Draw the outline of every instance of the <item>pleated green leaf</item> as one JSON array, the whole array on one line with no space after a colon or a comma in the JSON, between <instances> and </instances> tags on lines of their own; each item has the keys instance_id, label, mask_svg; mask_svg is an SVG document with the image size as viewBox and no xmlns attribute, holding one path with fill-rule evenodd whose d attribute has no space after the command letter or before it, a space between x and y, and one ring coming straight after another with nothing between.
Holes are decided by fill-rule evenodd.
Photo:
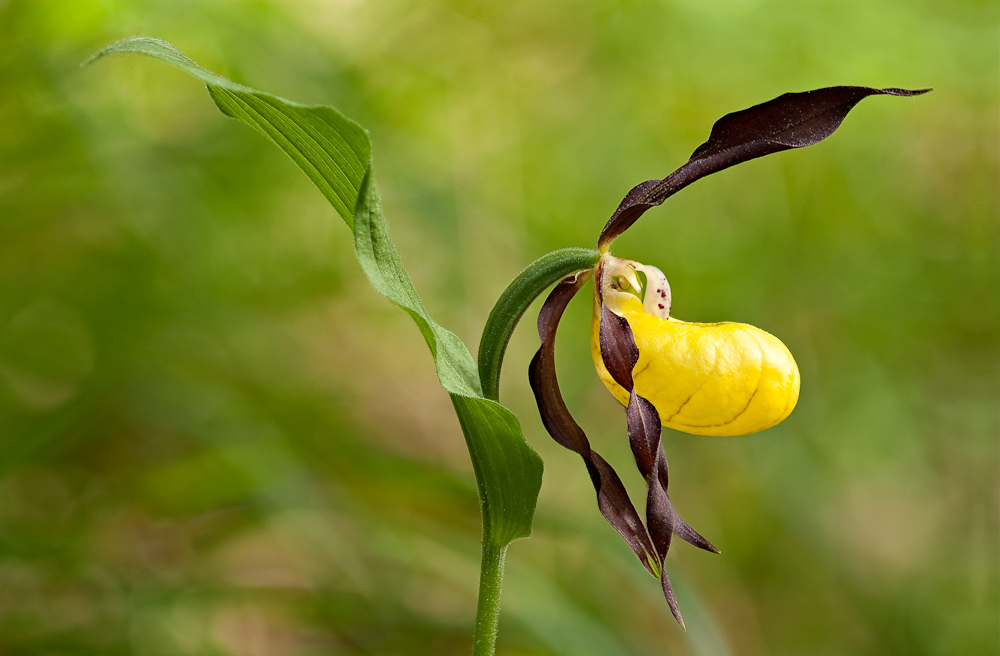
<instances>
[{"instance_id":1,"label":"pleated green leaf","mask_svg":"<svg viewBox=\"0 0 1000 656\"><path fill-rule=\"evenodd\" d=\"M438 379L450 395L466 439L478 485L484 524L483 542L501 548L514 539L529 536L542 474L542 461L524 439L518 420L507 408L483 396L477 366L465 344L456 335L434 322L425 310L389 236L373 172L370 137L362 127L331 107L302 105L240 85L204 69L167 42L146 36L116 42L93 56L88 63L111 54L124 53L146 54L176 66L203 80L214 103L225 114L257 130L284 151L315 184L354 233L356 255L373 286L410 315L425 338L433 356Z\"/></svg>"}]
</instances>

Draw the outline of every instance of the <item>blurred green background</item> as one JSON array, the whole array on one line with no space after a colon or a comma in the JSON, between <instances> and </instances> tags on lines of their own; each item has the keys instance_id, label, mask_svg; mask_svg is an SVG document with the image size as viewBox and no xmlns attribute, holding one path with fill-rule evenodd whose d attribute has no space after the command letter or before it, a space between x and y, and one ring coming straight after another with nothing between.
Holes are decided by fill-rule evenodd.
<instances>
[{"instance_id":1,"label":"blurred green background","mask_svg":"<svg viewBox=\"0 0 1000 656\"><path fill-rule=\"evenodd\" d=\"M371 290L354 259L349 233L303 175L272 145L217 112L199 82L145 57L117 58L81 70L79 63L112 40L143 33L167 39L212 71L297 101L333 104L371 130L392 235L431 313L474 348L493 300L523 265L551 249L593 245L601 226L630 186L679 167L720 116L784 93L837 84L936 88L919 99L866 99L832 138L815 147L760 159L699 182L647 215L617 243L615 253L661 267L673 283L675 316L691 321L748 321L783 338L802 368L802 398L788 421L763 433L734 439L665 434L674 502L688 521L723 550L719 557L677 543L667 562L690 631L677 630L653 581L598 512L580 459L551 442L537 419L525 371L538 340L527 319L508 350L502 394L547 465L532 538L510 548L499 655L968 655L998 653L998 338L1000 331L998 200L998 6L980 0L511 2L318 0L0 0L0 654L231 654L235 656L468 654L477 585L479 520L474 481L459 428L418 333L407 318ZM568 405L640 501L643 487L628 451L623 413L593 373L587 345L590 307L586 294L572 305L560 333L559 369Z\"/></svg>"}]
</instances>

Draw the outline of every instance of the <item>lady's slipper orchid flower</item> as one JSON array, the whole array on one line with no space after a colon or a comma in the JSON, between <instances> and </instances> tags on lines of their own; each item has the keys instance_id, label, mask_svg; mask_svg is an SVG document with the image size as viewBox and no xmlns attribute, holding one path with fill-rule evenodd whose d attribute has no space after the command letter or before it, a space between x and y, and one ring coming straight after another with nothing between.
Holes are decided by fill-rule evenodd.
<instances>
[{"instance_id":1,"label":"lady's slipper orchid flower","mask_svg":"<svg viewBox=\"0 0 1000 656\"><path fill-rule=\"evenodd\" d=\"M591 342L594 362L603 383L623 405L628 406L630 393L611 373L604 361L601 334L602 323L613 320L607 313L626 321L639 354L632 376L636 393L654 406L664 426L689 433L704 435L741 435L756 432L777 424L790 414L799 398L799 372L791 354L780 340L766 332L749 325L729 322L706 324L684 322L670 317L670 291L666 278L659 269L605 254L598 265Z\"/></svg>"},{"instance_id":2,"label":"lady's slipper orchid flower","mask_svg":"<svg viewBox=\"0 0 1000 656\"><path fill-rule=\"evenodd\" d=\"M773 152L815 144L833 133L856 104L869 95L913 96L926 92L862 87L832 87L801 93L792 93L719 119L707 142L695 150L689 162L664 179L647 181L632 189L606 224L597 242L601 256L595 268L578 272L562 280L550 294L537 318L541 347L530 364L529 377L545 428L558 443L582 456L596 490L599 509L653 575L658 577L672 614L683 628L683 620L663 564L674 535L707 551L719 551L678 516L667 494L668 468L661 441L661 426L699 435L742 435L770 428L790 415L798 399L800 379L793 357L781 341L763 330L742 323L689 323L670 317L671 291L665 275L655 267L611 256L610 244L643 214L698 178ZM591 277L595 278L591 349L600 380L626 408L627 430L636 465L648 485L644 521L640 517L615 471L590 445L588 438L570 414L560 393L555 373L554 346L557 325L568 303Z\"/></svg>"}]
</instances>

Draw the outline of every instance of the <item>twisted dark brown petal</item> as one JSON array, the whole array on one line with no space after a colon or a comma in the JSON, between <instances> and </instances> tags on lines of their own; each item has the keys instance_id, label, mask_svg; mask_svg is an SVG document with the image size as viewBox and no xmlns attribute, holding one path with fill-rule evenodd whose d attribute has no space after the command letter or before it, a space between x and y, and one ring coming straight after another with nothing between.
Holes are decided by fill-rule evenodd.
<instances>
[{"instance_id":1,"label":"twisted dark brown petal","mask_svg":"<svg viewBox=\"0 0 1000 656\"><path fill-rule=\"evenodd\" d=\"M599 338L603 363L616 381L631 393L626 413L630 445L638 468L648 484L646 511L646 524L661 567L661 582L665 598L672 613L679 624L684 625L673 591L663 565L674 534L700 548L717 553L717 549L680 519L668 496L668 467L661 443L662 424L656 408L635 391L632 372L640 357L631 328L625 319L614 314L602 302Z\"/></svg>"},{"instance_id":2,"label":"twisted dark brown petal","mask_svg":"<svg viewBox=\"0 0 1000 656\"><path fill-rule=\"evenodd\" d=\"M561 395L556 376L554 354L555 339L558 323L568 303L589 277L589 272L581 272L565 279L556 286L545 302L538 318L538 331L542 344L529 366L529 379L545 428L559 444L579 454L585 462L597 495L599 509L604 517L629 545L646 568L654 574L653 562L659 569L660 561L657 551L651 542L642 521L631 502L621 480L611 467L597 452L592 450L586 435L570 414Z\"/></svg>"},{"instance_id":3,"label":"twisted dark brown petal","mask_svg":"<svg viewBox=\"0 0 1000 656\"><path fill-rule=\"evenodd\" d=\"M658 454L651 458L653 465L652 471L644 474L649 482L646 511L646 521L650 536L661 562L661 583L664 595L672 614L678 623L683 627L684 622L666 572L665 559L674 533L677 516L668 497L664 486L660 484L659 469L666 469L666 459L659 445L660 427L658 414L651 404L637 395L633 389L629 406L639 408L629 419L629 436L635 454L637 444L650 445L655 444L653 453ZM640 460L640 456L636 455L637 464ZM635 414L641 415L633 420Z\"/></svg>"},{"instance_id":4,"label":"twisted dark brown petal","mask_svg":"<svg viewBox=\"0 0 1000 656\"><path fill-rule=\"evenodd\" d=\"M628 193L605 226L599 239L599 248L604 249L638 219L643 213L696 180L739 163L783 150L813 145L825 139L836 130L853 107L864 98L873 95L913 96L925 93L930 90L879 89L856 86L838 86L797 93L788 93L766 102L725 116L714 124L709 140L695 150L689 161L664 179L646 181L636 186Z\"/></svg>"},{"instance_id":5,"label":"twisted dark brown petal","mask_svg":"<svg viewBox=\"0 0 1000 656\"><path fill-rule=\"evenodd\" d=\"M626 411L631 446L639 470L648 483L651 479L659 481L659 485L665 492L668 488L668 469L666 460L662 453L661 435L662 427L658 413L653 405L634 391L632 371L638 361L639 353L630 327L625 319L614 314L602 302L601 323L599 335L603 362L618 384L630 391L630 401ZM712 543L699 534L678 516L672 506L674 531L680 538L699 548L716 553L720 552ZM654 464L659 457L663 457L662 464L653 475ZM650 526L651 535L654 529Z\"/></svg>"}]
</instances>

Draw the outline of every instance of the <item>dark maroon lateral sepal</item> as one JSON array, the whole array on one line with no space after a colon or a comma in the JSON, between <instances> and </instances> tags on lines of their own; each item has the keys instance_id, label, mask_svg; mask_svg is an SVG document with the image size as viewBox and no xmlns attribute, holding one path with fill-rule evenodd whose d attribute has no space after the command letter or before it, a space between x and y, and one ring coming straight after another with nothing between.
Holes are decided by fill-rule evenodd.
<instances>
[{"instance_id":1,"label":"dark maroon lateral sepal","mask_svg":"<svg viewBox=\"0 0 1000 656\"><path fill-rule=\"evenodd\" d=\"M545 428L557 443L577 453L583 458L595 489L600 512L629 545L648 571L655 575L654 564L660 566L658 554L619 477L610 465L595 451L591 449L589 441L581 427L573 419L561 395L556 376L554 354L555 339L558 323L568 303L588 279L591 272L587 271L568 276L553 289L543 306L538 319L538 332L542 344L529 366L529 379Z\"/></svg>"},{"instance_id":2,"label":"dark maroon lateral sepal","mask_svg":"<svg viewBox=\"0 0 1000 656\"><path fill-rule=\"evenodd\" d=\"M695 150L688 162L663 179L646 181L630 190L603 229L598 242L599 248L604 250L648 209L660 205L669 197L696 180L739 163L784 150L809 146L824 140L836 130L853 107L866 97L875 95L914 96L926 93L931 89L909 90L894 88L879 89L857 86L837 86L796 93L787 93L767 102L724 116L714 124L709 139Z\"/></svg>"}]
</instances>

